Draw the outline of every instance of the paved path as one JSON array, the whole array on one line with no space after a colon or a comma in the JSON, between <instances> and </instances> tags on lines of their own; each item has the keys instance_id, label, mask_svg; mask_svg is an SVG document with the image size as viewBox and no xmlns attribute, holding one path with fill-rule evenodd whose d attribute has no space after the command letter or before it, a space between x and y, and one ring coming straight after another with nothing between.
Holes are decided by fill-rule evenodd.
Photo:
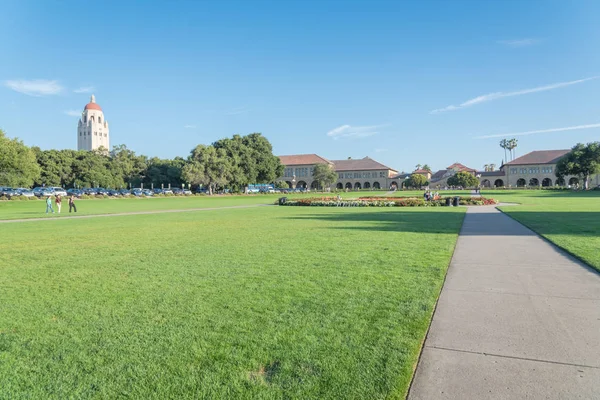
<instances>
[{"instance_id":1,"label":"paved path","mask_svg":"<svg viewBox=\"0 0 600 400\"><path fill-rule=\"evenodd\" d=\"M547 242L522 225L492 207L474 207L468 209L447 276L422 353L408 399L600 399L600 275Z\"/></svg>"},{"instance_id":2,"label":"paved path","mask_svg":"<svg viewBox=\"0 0 600 400\"><path fill-rule=\"evenodd\" d=\"M174 213L221 210L232 209L250 208L268 206L272 206L269 204L257 204L251 205L230 206L224 207L202 208L179 209L171 210L162 210L148 211L130 212L106 214L78 215L71 215L51 216L44 218L30 218L22 219L0 220L0 224L3 223L31 222L38 221L59 221L71 219L77 219L120 216L153 214Z\"/></svg>"}]
</instances>

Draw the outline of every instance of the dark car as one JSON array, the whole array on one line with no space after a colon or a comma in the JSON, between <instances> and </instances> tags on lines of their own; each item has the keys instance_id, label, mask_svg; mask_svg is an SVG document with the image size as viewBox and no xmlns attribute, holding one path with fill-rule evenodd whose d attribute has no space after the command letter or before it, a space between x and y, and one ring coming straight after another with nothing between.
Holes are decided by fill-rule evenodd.
<instances>
[{"instance_id":1,"label":"dark car","mask_svg":"<svg viewBox=\"0 0 600 400\"><path fill-rule=\"evenodd\" d=\"M108 194L108 190L103 188L98 188L96 190L98 195L99 194L106 195Z\"/></svg>"},{"instance_id":2,"label":"dark car","mask_svg":"<svg viewBox=\"0 0 600 400\"><path fill-rule=\"evenodd\" d=\"M131 194L129 190L125 189L120 189L119 192L121 196L129 196Z\"/></svg>"},{"instance_id":3,"label":"dark car","mask_svg":"<svg viewBox=\"0 0 600 400\"><path fill-rule=\"evenodd\" d=\"M141 197L143 194L142 189L138 188L133 188L131 192L134 196L139 197Z\"/></svg>"},{"instance_id":4,"label":"dark car","mask_svg":"<svg viewBox=\"0 0 600 400\"><path fill-rule=\"evenodd\" d=\"M107 195L110 196L114 196L112 197L118 196L120 195L119 191L114 189L110 189L107 191Z\"/></svg>"},{"instance_id":5,"label":"dark car","mask_svg":"<svg viewBox=\"0 0 600 400\"><path fill-rule=\"evenodd\" d=\"M178 195L179 195L183 194L183 190L179 188L173 188L171 189L173 194Z\"/></svg>"},{"instance_id":6,"label":"dark car","mask_svg":"<svg viewBox=\"0 0 600 400\"><path fill-rule=\"evenodd\" d=\"M6 197L10 199L12 197L18 196L20 195L18 191L16 189L10 188L4 188L0 193L0 195L4 195Z\"/></svg>"},{"instance_id":7,"label":"dark car","mask_svg":"<svg viewBox=\"0 0 600 400\"><path fill-rule=\"evenodd\" d=\"M71 189L67 190L67 195L70 196L72 195L78 198L79 198L84 194L82 190L78 189Z\"/></svg>"},{"instance_id":8,"label":"dark car","mask_svg":"<svg viewBox=\"0 0 600 400\"><path fill-rule=\"evenodd\" d=\"M152 190L148 189L142 189L142 191L143 195L148 196L153 196L154 194L154 192Z\"/></svg>"},{"instance_id":9,"label":"dark car","mask_svg":"<svg viewBox=\"0 0 600 400\"><path fill-rule=\"evenodd\" d=\"M98 194L97 190L93 188L84 188L83 191L86 195L94 195Z\"/></svg>"}]
</instances>

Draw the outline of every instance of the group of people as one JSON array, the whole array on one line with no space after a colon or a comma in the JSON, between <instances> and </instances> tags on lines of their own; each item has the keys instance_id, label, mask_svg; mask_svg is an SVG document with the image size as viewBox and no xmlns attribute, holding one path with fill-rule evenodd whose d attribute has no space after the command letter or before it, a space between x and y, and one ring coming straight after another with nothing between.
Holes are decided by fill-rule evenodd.
<instances>
[{"instance_id":1,"label":"group of people","mask_svg":"<svg viewBox=\"0 0 600 400\"><path fill-rule=\"evenodd\" d=\"M426 190L424 193L424 200L427 201L437 200L440 199L439 193L437 192L433 192L429 190Z\"/></svg>"},{"instance_id":2,"label":"group of people","mask_svg":"<svg viewBox=\"0 0 600 400\"><path fill-rule=\"evenodd\" d=\"M73 212L71 211L77 212L77 209L75 203L75 196L71 195L68 200L69 208L69 213ZM46 214L50 213L48 212L54 213L54 210L52 206L52 196L48 195L46 199ZM62 203L62 196L56 194L55 199L55 204L58 212L60 215Z\"/></svg>"}]
</instances>

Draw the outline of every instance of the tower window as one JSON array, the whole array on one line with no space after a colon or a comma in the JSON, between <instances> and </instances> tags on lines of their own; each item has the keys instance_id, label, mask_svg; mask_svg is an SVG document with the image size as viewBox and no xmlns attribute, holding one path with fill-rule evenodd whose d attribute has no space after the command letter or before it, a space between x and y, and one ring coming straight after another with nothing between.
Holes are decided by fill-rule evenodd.
<instances>
[{"instance_id":1,"label":"tower window","mask_svg":"<svg viewBox=\"0 0 600 400\"><path fill-rule=\"evenodd\" d=\"M102 121L102 118L100 117L98 117L98 121L101 125Z\"/></svg>"},{"instance_id":2,"label":"tower window","mask_svg":"<svg viewBox=\"0 0 600 400\"><path fill-rule=\"evenodd\" d=\"M80 131L79 136L82 136L82 133Z\"/></svg>"},{"instance_id":3,"label":"tower window","mask_svg":"<svg viewBox=\"0 0 600 400\"><path fill-rule=\"evenodd\" d=\"M87 123L87 116L84 116L84 121L82 122Z\"/></svg>"}]
</instances>

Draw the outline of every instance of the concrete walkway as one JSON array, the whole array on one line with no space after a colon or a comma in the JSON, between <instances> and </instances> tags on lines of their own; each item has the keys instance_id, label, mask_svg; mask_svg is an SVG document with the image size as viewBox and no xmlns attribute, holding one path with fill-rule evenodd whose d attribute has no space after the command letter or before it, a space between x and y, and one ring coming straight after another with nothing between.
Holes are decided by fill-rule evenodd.
<instances>
[{"instance_id":1,"label":"concrete walkway","mask_svg":"<svg viewBox=\"0 0 600 400\"><path fill-rule=\"evenodd\" d=\"M53 214L43 218L29 218L6 220L0 220L0 224L5 223L35 222L42 221L60 221L72 219L85 219L103 217L115 217L119 216L142 215L155 214L176 213L223 210L234 209L253 208L258 207L271 206L271 204L255 204L253 205L227 206L223 207L201 208L179 209L144 211L140 211L116 213L99 214L77 215L69 214L65 213L61 214Z\"/></svg>"},{"instance_id":2,"label":"concrete walkway","mask_svg":"<svg viewBox=\"0 0 600 400\"><path fill-rule=\"evenodd\" d=\"M473 207L468 209L447 276L421 356L408 398L413 400L421 399L600 399L600 275L547 242L525 227L492 207Z\"/></svg>"}]
</instances>

